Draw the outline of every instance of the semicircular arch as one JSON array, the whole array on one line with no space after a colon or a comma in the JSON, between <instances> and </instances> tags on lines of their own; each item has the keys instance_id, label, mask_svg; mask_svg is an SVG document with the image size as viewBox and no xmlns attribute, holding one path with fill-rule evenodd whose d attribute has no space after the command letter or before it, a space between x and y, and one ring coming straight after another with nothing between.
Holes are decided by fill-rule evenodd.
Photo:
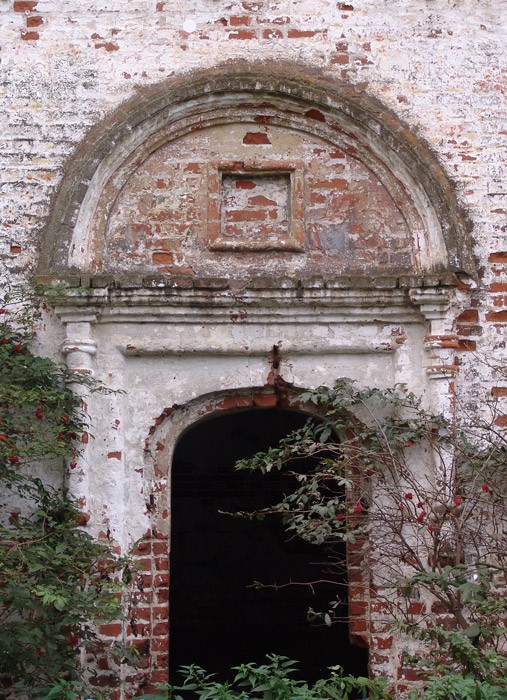
<instances>
[{"instance_id":1,"label":"semicircular arch","mask_svg":"<svg viewBox=\"0 0 507 700\"><path fill-rule=\"evenodd\" d=\"M370 263L369 273L392 273L394 269L421 274L456 272L475 274L465 221L456 202L452 185L432 152L392 113L375 99L358 93L349 85L312 75L294 66L263 67L247 64L217 68L214 73L198 73L155 86L129 100L88 134L69 164L45 232L39 270L57 274L69 271L127 273L184 272L218 275L231 268L231 255L241 274L256 274L265 264L251 265L266 249L280 264L273 267L274 274L288 274L295 269L302 277L322 270L326 274L355 274ZM182 206L154 210L153 182L161 163L179 174L183 168L178 151L197 151L206 171L190 196L201 201L195 228L176 220ZM246 216L278 216L274 209L258 214L251 207L246 213L237 202L226 214L220 200L247 175L259 189L258 201L274 201L278 190L288 212L286 230L268 229L260 249L248 242ZM399 255L390 259L360 255L377 247L384 236L384 248L399 247ZM144 239L133 240L129 220L144 206L152 207L148 216L136 224ZM242 230L239 240L219 221L236 215L241 220ZM168 185L157 197L174 197L180 206L183 195L168 176ZM238 136L238 146L231 150L224 142L224 129ZM335 169L321 189L313 187L331 167ZM156 245L143 256L134 251L146 250L155 239ZM237 251L244 253L244 270L238 262ZM304 161L309 145L313 148L311 159ZM207 152L203 142L214 141ZM411 243L411 259L404 254ZM251 228L259 241L259 228ZM349 176L336 175L345 168ZM125 210L124 222L117 212Z\"/></svg>"}]
</instances>

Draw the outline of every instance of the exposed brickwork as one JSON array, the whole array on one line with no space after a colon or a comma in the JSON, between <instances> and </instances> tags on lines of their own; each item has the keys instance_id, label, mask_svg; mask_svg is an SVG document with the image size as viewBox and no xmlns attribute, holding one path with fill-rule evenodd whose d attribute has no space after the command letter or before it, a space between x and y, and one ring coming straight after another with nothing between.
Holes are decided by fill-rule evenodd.
<instances>
[{"instance_id":1,"label":"exposed brickwork","mask_svg":"<svg viewBox=\"0 0 507 700\"><path fill-rule=\"evenodd\" d=\"M89 130L140 90L198 69L212 74L217 65L245 60L283 67L289 77L300 65L309 73L352 84L355 93L378 99L436 153L469 220L479 273L477 282L464 277L452 295L447 321L432 335L436 356L433 369L455 376L450 394L464 403L487 398L498 402L497 427L506 428L507 387L495 368L505 362L507 311L507 190L505 186L505 32L494 0L477 3L431 3L413 0L391 8L382 0L353 4L331 0L299 0L277 3L258 0L188 4L171 0L111 0L107 4L44 0L8 0L0 5L4 83L0 103L0 284L22 281L34 271L40 249L41 233L68 161ZM291 283L311 292L313 275L347 274L350 288L355 275L389 274L389 285L410 288L415 258L409 223L373 165L367 167L352 149L337 148L318 136L318 128L328 127L324 113L310 104L302 112L314 135L278 125L267 108L232 124L218 123L187 133L144 156L119 194L110 216L103 213L94 243L96 271L177 274L176 288L208 294L223 288L233 298L232 271L240 277L285 274ZM128 625L112 624L101 628L106 643L124 634L140 651L139 665L124 677L129 686L144 690L166 679L168 606L167 507L163 501L167 463L155 463L151 493L140 495L152 524L137 548L136 599ZM399 692L412 679L383 620L389 609L382 600L391 592L375 589L352 550L348 555L353 639L371 642L371 668L390 670L396 657ZM145 469L128 458L124 443L114 439L102 451L109 469L100 478L81 521L96 528L102 506L103 528L113 515L102 502L101 488L112 478L115 492ZM179 394L142 419L154 425L131 428L130 444L143 444L179 407L161 408L181 399ZM275 392L225 397L222 410L277 405ZM125 669L111 668L106 655L100 660L97 687L111 687ZM49 321L40 349L56 355L63 332ZM252 249L244 256L211 249L220 235ZM235 180L236 198L231 197L233 180L219 180L225 162L242 162L244 173ZM302 185L296 197L275 187L297 171ZM119 382L120 370L101 355L106 383ZM126 550L132 542L128 511L117 536ZM126 362L135 362L137 341L125 334ZM159 370L160 382L176 382L177 368ZM247 176L255 167L274 172L261 182ZM304 222L303 246L299 231L287 249L282 240ZM231 323L242 323L247 311L231 311ZM268 241L269 255L254 250L261 238ZM75 470L73 480L86 483L86 469ZM411 600L411 615L424 614L420 603ZM207 375L198 387L211 392ZM164 456L165 445L159 441L154 452ZM394 342L403 350L406 336L400 335ZM180 391L188 399L194 388ZM96 278L92 285L108 289Z\"/></svg>"},{"instance_id":2,"label":"exposed brickwork","mask_svg":"<svg viewBox=\"0 0 507 700\"><path fill-rule=\"evenodd\" d=\"M410 271L413 265L413 245L406 222L386 189L372 172L345 152L292 130L266 125L256 132L240 124L209 129L182 138L161 148L144 162L117 199L106 230L104 255L95 259L96 269L117 270L139 270L152 267L165 272L193 272L197 274L231 274L231 264L237 274L247 274L275 266L288 273L295 268L302 274L331 273L337 270L357 274L369 269L386 273ZM267 259L258 256L231 259L210 253L210 236L212 250L279 251ZM321 121L323 116L310 110L306 115L310 121ZM235 164L241 164L244 174L229 174ZM289 257L281 251L287 249L301 254ZM100 256L100 240L96 245Z\"/></svg>"}]
</instances>

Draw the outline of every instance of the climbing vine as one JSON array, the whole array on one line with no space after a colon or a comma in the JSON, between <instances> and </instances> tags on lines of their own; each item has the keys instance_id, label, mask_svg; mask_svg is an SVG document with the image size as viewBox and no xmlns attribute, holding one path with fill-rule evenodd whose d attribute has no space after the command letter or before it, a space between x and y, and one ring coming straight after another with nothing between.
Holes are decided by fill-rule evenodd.
<instances>
[{"instance_id":1,"label":"climbing vine","mask_svg":"<svg viewBox=\"0 0 507 700\"><path fill-rule=\"evenodd\" d=\"M86 415L78 397L68 386L78 378L49 359L37 356L29 349L42 308L39 290L6 291L0 299L0 495L1 502L0 539L0 678L4 697L44 697L48 692L53 697L73 697L77 689L85 687L78 651L85 648L88 655L93 654L99 643L93 628L98 621L117 619L121 616L119 571L127 562L120 560L109 543L97 542L81 528L85 521L81 509L65 488L65 471L76 468L82 436L88 428Z\"/></svg>"}]
</instances>

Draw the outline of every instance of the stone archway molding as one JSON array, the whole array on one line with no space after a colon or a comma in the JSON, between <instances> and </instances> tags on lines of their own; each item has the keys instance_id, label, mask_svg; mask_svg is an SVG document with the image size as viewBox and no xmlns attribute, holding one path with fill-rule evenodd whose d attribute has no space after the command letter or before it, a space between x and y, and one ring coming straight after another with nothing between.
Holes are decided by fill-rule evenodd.
<instances>
[{"instance_id":1,"label":"stone archway molding","mask_svg":"<svg viewBox=\"0 0 507 700\"><path fill-rule=\"evenodd\" d=\"M273 123L318 136L343 148L374 172L386 187L411 228L415 243L417 272L424 274L461 273L474 277L475 271L465 219L458 206L450 180L427 145L419 139L383 104L352 86L291 63L250 63L245 61L221 65L210 71L187 74L142 90L93 128L68 163L62 183L54 198L50 217L43 236L39 272L53 277L90 271L94 234L107 220L109 209L126 181L138 166L161 145L186 133L232 120L253 120L268 112Z\"/></svg>"}]
</instances>

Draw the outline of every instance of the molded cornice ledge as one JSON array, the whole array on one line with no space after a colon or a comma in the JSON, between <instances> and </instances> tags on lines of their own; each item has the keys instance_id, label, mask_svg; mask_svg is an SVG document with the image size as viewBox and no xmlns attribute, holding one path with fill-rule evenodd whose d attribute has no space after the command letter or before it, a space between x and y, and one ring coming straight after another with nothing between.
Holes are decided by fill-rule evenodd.
<instances>
[{"instance_id":1,"label":"molded cornice ledge","mask_svg":"<svg viewBox=\"0 0 507 700\"><path fill-rule=\"evenodd\" d=\"M62 289L53 304L62 321L96 313L98 322L103 322L128 319L134 321L185 322L185 318L195 319L199 316L213 317L216 323L222 315L231 321L229 315L231 307L248 310L248 316L241 317L242 322L253 316L259 323L265 315L268 321L275 313L279 317L287 316L290 322L301 322L307 317L309 322L316 323L316 317L330 312L348 317L355 321L375 317L381 309L383 316L395 317L401 314L408 319L420 320L419 310L428 321L433 322L444 318L449 302L449 290L457 284L456 276L447 273L441 276L413 277L346 277L298 279L290 278L259 278L240 284L220 278L179 278L158 276L117 280L109 277L38 278L40 283L57 285ZM432 328L430 332L442 332Z\"/></svg>"}]
</instances>

